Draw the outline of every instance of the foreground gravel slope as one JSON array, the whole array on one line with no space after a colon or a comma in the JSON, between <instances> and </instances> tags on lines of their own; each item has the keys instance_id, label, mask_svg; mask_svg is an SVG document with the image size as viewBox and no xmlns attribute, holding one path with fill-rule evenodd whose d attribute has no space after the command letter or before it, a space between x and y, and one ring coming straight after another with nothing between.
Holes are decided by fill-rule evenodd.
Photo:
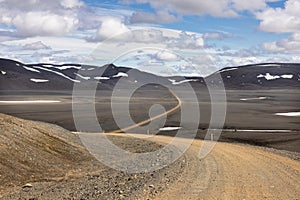
<instances>
[{"instance_id":1,"label":"foreground gravel slope","mask_svg":"<svg viewBox=\"0 0 300 200\"><path fill-rule=\"evenodd\" d=\"M111 199L128 198L132 199L139 198L150 198L155 196L169 186L185 168L186 164L183 157L167 168L151 173L128 174L111 169L101 164L91 156L81 144L77 136L66 130L54 125L44 123L25 120L1 114L0 117L0 128L1 132L0 137L0 195L1 199ZM154 151L162 147L153 142L127 137L110 136L110 139L116 144L127 151L136 152Z\"/></svg>"}]
</instances>

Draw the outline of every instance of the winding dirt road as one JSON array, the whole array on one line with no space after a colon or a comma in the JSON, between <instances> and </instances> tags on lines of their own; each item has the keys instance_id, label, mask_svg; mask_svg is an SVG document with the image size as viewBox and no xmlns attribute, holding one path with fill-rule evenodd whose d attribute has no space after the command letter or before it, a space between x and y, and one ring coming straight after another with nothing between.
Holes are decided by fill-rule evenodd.
<instances>
[{"instance_id":1,"label":"winding dirt road","mask_svg":"<svg viewBox=\"0 0 300 200\"><path fill-rule=\"evenodd\" d=\"M239 145L219 142L207 157L201 160L198 157L203 141L199 140L194 140L189 150L185 152L186 164L187 166L183 174L178 174L178 181L171 185L155 199L227 199L231 200L236 199L284 199L286 200L291 199L295 200L300 198L300 162L269 152L250 146ZM180 108L183 103L176 94L170 91L178 101L178 105L162 114L141 122L135 125L122 129L126 131L145 124L152 120L157 119L174 111ZM162 144L169 144L172 138L164 136L155 136L149 139ZM181 142L188 142L189 139L180 138ZM121 132L123 130L118 130L113 133Z\"/></svg>"},{"instance_id":2,"label":"winding dirt road","mask_svg":"<svg viewBox=\"0 0 300 200\"><path fill-rule=\"evenodd\" d=\"M194 140L188 151L184 153L186 160L186 167L184 173L178 175L178 181L171 185L155 199L242 199L285 199L299 199L300 195L300 162L250 146L239 145L219 142L208 156L201 160L198 158L199 150L204 141L198 140ZM170 142L170 138L165 136L154 136L151 140L161 143L166 144ZM182 142L188 142L183 137Z\"/></svg>"},{"instance_id":3,"label":"winding dirt road","mask_svg":"<svg viewBox=\"0 0 300 200\"><path fill-rule=\"evenodd\" d=\"M243 200L250 199L268 199L295 200L300 198L300 162L255 147L228 143L217 143L213 150L204 158L201 161L198 156L203 142L202 140L194 140L188 150L184 153L186 166L185 170L182 174L178 174L177 181L171 185L156 197L156 199L212 199L226 199L230 200L237 199ZM112 134L121 135L116 133L130 130L138 126L144 125L152 120L157 119L174 111L181 107L182 101L171 91L178 101L178 105L164 113L121 130L114 131L107 134ZM157 136L150 137L145 135L146 138L161 144L167 144L171 142L172 137L162 136ZM190 142L185 138L180 138L181 143Z\"/></svg>"}]
</instances>

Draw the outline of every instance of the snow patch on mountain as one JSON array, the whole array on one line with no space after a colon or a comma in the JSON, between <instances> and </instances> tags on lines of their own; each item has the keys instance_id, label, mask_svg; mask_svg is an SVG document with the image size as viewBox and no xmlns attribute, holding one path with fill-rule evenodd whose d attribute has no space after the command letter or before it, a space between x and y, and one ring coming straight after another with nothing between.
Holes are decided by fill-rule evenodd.
<instances>
[{"instance_id":1,"label":"snow patch on mountain","mask_svg":"<svg viewBox=\"0 0 300 200\"><path fill-rule=\"evenodd\" d=\"M77 73L74 73L75 75L85 80L90 80L90 77L86 77L81 75Z\"/></svg>"},{"instance_id":2,"label":"snow patch on mountain","mask_svg":"<svg viewBox=\"0 0 300 200\"><path fill-rule=\"evenodd\" d=\"M292 79L293 77L293 75L291 74L275 75L271 75L270 73L266 73L265 75L261 74L258 75L257 78L265 78L267 80L273 80L281 78L288 79Z\"/></svg>"},{"instance_id":3,"label":"snow patch on mountain","mask_svg":"<svg viewBox=\"0 0 300 200\"><path fill-rule=\"evenodd\" d=\"M118 74L113 76L113 78L122 77L128 77L128 74L127 74L123 72L118 72Z\"/></svg>"},{"instance_id":4,"label":"snow patch on mountain","mask_svg":"<svg viewBox=\"0 0 300 200\"><path fill-rule=\"evenodd\" d=\"M230 71L238 69L239 68L230 68L228 69L224 69L218 72L218 73L227 72L225 71Z\"/></svg>"},{"instance_id":5,"label":"snow patch on mountain","mask_svg":"<svg viewBox=\"0 0 300 200\"><path fill-rule=\"evenodd\" d=\"M188 82L199 81L196 79L188 79L180 81L177 82L176 80L172 79L168 79L173 85L177 85Z\"/></svg>"},{"instance_id":6,"label":"snow patch on mountain","mask_svg":"<svg viewBox=\"0 0 300 200\"><path fill-rule=\"evenodd\" d=\"M109 80L111 78L107 77L94 77L95 80Z\"/></svg>"},{"instance_id":7,"label":"snow patch on mountain","mask_svg":"<svg viewBox=\"0 0 300 200\"><path fill-rule=\"evenodd\" d=\"M71 78L60 72L54 71L47 68L41 67L36 66L35 68L36 68L46 71L54 73L63 77L73 82L77 82L77 83L81 81L77 80L75 80Z\"/></svg>"},{"instance_id":8,"label":"snow patch on mountain","mask_svg":"<svg viewBox=\"0 0 300 200\"><path fill-rule=\"evenodd\" d=\"M80 66L66 65L59 66L48 64L44 64L41 66L49 68L55 68L60 70L73 69L71 68L78 69L78 70L82 68Z\"/></svg>"},{"instance_id":9,"label":"snow patch on mountain","mask_svg":"<svg viewBox=\"0 0 300 200\"><path fill-rule=\"evenodd\" d=\"M40 71L30 67L24 66L22 67L29 71L40 73Z\"/></svg>"}]
</instances>

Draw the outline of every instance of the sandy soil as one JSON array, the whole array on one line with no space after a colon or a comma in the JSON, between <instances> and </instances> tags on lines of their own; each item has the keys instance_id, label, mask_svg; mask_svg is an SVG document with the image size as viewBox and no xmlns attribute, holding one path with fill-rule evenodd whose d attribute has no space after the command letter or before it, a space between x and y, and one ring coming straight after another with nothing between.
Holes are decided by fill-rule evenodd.
<instances>
[{"instance_id":1,"label":"sandy soil","mask_svg":"<svg viewBox=\"0 0 300 200\"><path fill-rule=\"evenodd\" d=\"M187 165L187 167L183 173L179 175L178 180L155 199L298 199L300 194L300 162L298 161L250 146L243 146L235 144L221 143L219 142L210 154L205 158L201 160L198 158L199 150L204 141L199 140L194 140L192 147L185 153ZM159 136L153 139L161 143L168 143L170 138L163 136ZM186 142L187 139L182 139L182 142Z\"/></svg>"}]
</instances>

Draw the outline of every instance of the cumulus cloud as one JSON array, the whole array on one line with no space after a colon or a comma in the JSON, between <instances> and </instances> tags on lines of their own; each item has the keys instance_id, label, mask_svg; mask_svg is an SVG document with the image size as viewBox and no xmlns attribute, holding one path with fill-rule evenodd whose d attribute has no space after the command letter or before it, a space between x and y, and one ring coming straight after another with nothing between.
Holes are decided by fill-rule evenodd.
<instances>
[{"instance_id":1,"label":"cumulus cloud","mask_svg":"<svg viewBox=\"0 0 300 200\"><path fill-rule=\"evenodd\" d=\"M235 57L231 58L228 58L227 60L227 64L224 66L239 66L243 65L252 64L260 63L263 61L260 58L256 57Z\"/></svg>"},{"instance_id":2,"label":"cumulus cloud","mask_svg":"<svg viewBox=\"0 0 300 200\"><path fill-rule=\"evenodd\" d=\"M43 50L47 49L51 49L52 48L46 45L42 42L41 41L37 41L37 42L25 44L22 48L25 50L40 50L45 49Z\"/></svg>"},{"instance_id":3,"label":"cumulus cloud","mask_svg":"<svg viewBox=\"0 0 300 200\"><path fill-rule=\"evenodd\" d=\"M84 3L79 0L62 0L61 3L61 4L64 8L71 9L80 7L84 5Z\"/></svg>"},{"instance_id":4,"label":"cumulus cloud","mask_svg":"<svg viewBox=\"0 0 300 200\"><path fill-rule=\"evenodd\" d=\"M189 33L183 31L179 34L179 38L171 39L168 42L168 46L169 48L186 49L199 49L204 47L204 42L203 38L199 34Z\"/></svg>"},{"instance_id":5,"label":"cumulus cloud","mask_svg":"<svg viewBox=\"0 0 300 200\"><path fill-rule=\"evenodd\" d=\"M57 36L64 35L70 33L76 29L78 24L78 18L71 16L63 16L47 12L29 12L25 13L15 16L11 21L11 23L17 30L16 34L20 36Z\"/></svg>"},{"instance_id":6,"label":"cumulus cloud","mask_svg":"<svg viewBox=\"0 0 300 200\"><path fill-rule=\"evenodd\" d=\"M161 51L156 54L155 57L157 60L166 61L176 61L180 59L179 56L178 56L175 54L169 51L164 51L166 50L162 51Z\"/></svg>"},{"instance_id":7,"label":"cumulus cloud","mask_svg":"<svg viewBox=\"0 0 300 200\"><path fill-rule=\"evenodd\" d=\"M285 7L283 8L272 8L270 7L260 12L256 12L256 18L260 20L261 20L259 27L259 29L266 32L281 33L287 33L300 32L300 1L298 0L289 0L285 2Z\"/></svg>"},{"instance_id":8,"label":"cumulus cloud","mask_svg":"<svg viewBox=\"0 0 300 200\"><path fill-rule=\"evenodd\" d=\"M20 1L14 0L4 0L0 2L0 24L3 24L16 30L12 33L19 37L42 36L59 36L71 33L77 29L79 22L78 12L80 7L84 5L82 1L76 0L65 0L61 1L57 0L49 1L27 0Z\"/></svg>"},{"instance_id":9,"label":"cumulus cloud","mask_svg":"<svg viewBox=\"0 0 300 200\"><path fill-rule=\"evenodd\" d=\"M195 15L199 16L206 15L210 15L216 17L235 17L239 16L239 12L246 11L250 11L252 12L263 9L267 7L267 2L274 1L278 0L255 0L251 1L247 0L212 0L208 1L202 0L184 0L186 1L178 0L123 0L124 3L149 3L154 9L159 10L163 9L166 10L178 13L180 15Z\"/></svg>"},{"instance_id":10,"label":"cumulus cloud","mask_svg":"<svg viewBox=\"0 0 300 200\"><path fill-rule=\"evenodd\" d=\"M170 23L178 21L180 18L172 14L171 14L167 11L160 10L155 13L143 12L136 12L131 16L130 21L132 23Z\"/></svg>"},{"instance_id":11,"label":"cumulus cloud","mask_svg":"<svg viewBox=\"0 0 300 200\"><path fill-rule=\"evenodd\" d=\"M109 39L112 41L123 43L122 42L130 43L128 42L147 43L155 43L164 41L167 38L163 36L163 32L157 29L147 28L138 28L140 29L132 28L128 27L121 18L106 16L101 19L102 22L95 35L92 36L87 38L87 41L92 42L100 42Z\"/></svg>"},{"instance_id":12,"label":"cumulus cloud","mask_svg":"<svg viewBox=\"0 0 300 200\"><path fill-rule=\"evenodd\" d=\"M296 33L292 34L289 38L278 40L280 41L267 42L262 44L263 48L270 52L279 53L299 53L300 51L300 32L298 33Z\"/></svg>"},{"instance_id":13,"label":"cumulus cloud","mask_svg":"<svg viewBox=\"0 0 300 200\"><path fill-rule=\"evenodd\" d=\"M104 17L100 20L102 21L101 24L96 33L92 38L89 39L92 41L102 41L116 35L125 34L129 32L130 31L128 27L124 24L120 18L114 17Z\"/></svg>"},{"instance_id":14,"label":"cumulus cloud","mask_svg":"<svg viewBox=\"0 0 300 200\"><path fill-rule=\"evenodd\" d=\"M203 36L204 40L205 39L221 40L227 38L233 37L233 34L229 33L217 32L208 32L210 33L205 33Z\"/></svg>"},{"instance_id":15,"label":"cumulus cloud","mask_svg":"<svg viewBox=\"0 0 300 200\"><path fill-rule=\"evenodd\" d=\"M256 12L256 18L261 20L259 27L259 29L266 32L277 33L291 33L291 35L287 38L276 41L263 43L262 46L264 49L272 53L300 53L300 11L299 13L300 7L300 0L286 0L284 8L268 8L260 12Z\"/></svg>"}]
</instances>

